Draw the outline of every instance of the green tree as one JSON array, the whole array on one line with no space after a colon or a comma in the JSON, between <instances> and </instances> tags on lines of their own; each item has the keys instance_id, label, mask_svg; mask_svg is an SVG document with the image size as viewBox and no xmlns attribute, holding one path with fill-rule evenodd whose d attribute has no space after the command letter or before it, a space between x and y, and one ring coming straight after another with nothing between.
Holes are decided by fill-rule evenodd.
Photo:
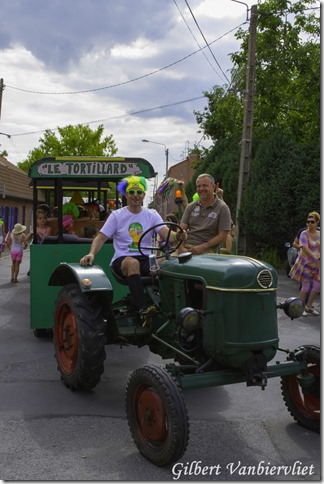
<instances>
[{"instance_id":1,"label":"green tree","mask_svg":"<svg viewBox=\"0 0 324 484\"><path fill-rule=\"evenodd\" d=\"M279 129L299 141L313 139L319 139L320 131L320 19L316 12L311 7L316 5L313 0L304 0L293 3L287 0L270 0L258 5L256 52L256 80L254 104L254 134L266 135L271 129ZM248 31L240 29L236 35L237 39L242 39L241 50L231 56L234 65L232 73L236 83L235 88L240 92L245 89L245 77L241 75L246 71L246 64L248 44Z\"/></svg>"},{"instance_id":2,"label":"green tree","mask_svg":"<svg viewBox=\"0 0 324 484\"><path fill-rule=\"evenodd\" d=\"M254 135L266 136L273 129L279 129L300 141L320 138L320 17L310 7L315 4L313 0L303 0L292 4L287 0L268 0L263 3L259 0L258 7L256 51L256 77L254 101L254 121L253 125ZM230 87L213 87L211 91L204 93L209 103L203 112L194 111L196 118L202 132L214 141L242 132L244 93L246 86L246 74L249 31L240 29L235 36L241 41L241 50L230 55L233 65L231 72L232 82Z\"/></svg>"},{"instance_id":3,"label":"green tree","mask_svg":"<svg viewBox=\"0 0 324 484\"><path fill-rule=\"evenodd\" d=\"M204 108L203 114L198 111L194 111L198 124L205 135L215 141L229 137L242 132L243 104L243 100L233 89L227 90L223 87L215 86L210 93L206 91L204 94L208 100L208 106Z\"/></svg>"},{"instance_id":4,"label":"green tree","mask_svg":"<svg viewBox=\"0 0 324 484\"><path fill-rule=\"evenodd\" d=\"M44 157L57 156L112 156L116 154L118 150L112 135L102 138L104 131L103 125L99 125L97 129L93 130L87 125L79 125L75 126L69 125L58 129L59 138L52 130L46 130L44 136L39 141L39 146L35 148L29 153L27 158L24 162L18 163L19 167L28 173L30 166L36 161Z\"/></svg>"},{"instance_id":5,"label":"green tree","mask_svg":"<svg viewBox=\"0 0 324 484\"><path fill-rule=\"evenodd\" d=\"M290 240L304 223L305 217L310 210L319 210L320 176L320 29L318 10L312 10L313 0L298 1L293 4L287 0L267 0L258 4L256 61L256 77L254 97L254 112L250 179L243 195L240 213L240 230L247 235L248 253L256 255L255 251L268 243L279 250L285 240ZM216 179L221 180L225 200L229 205L233 216L235 217L239 169L240 145L242 134L244 99L247 65L248 31L239 30L236 37L241 40L241 50L230 55L233 62L231 87L215 87L205 95L208 103L203 112L195 112L196 118L202 132L215 143L203 160L195 176L203 171L211 173ZM188 194L194 189L194 182L188 185Z\"/></svg>"},{"instance_id":6,"label":"green tree","mask_svg":"<svg viewBox=\"0 0 324 484\"><path fill-rule=\"evenodd\" d=\"M250 251L257 255L261 245L269 245L279 250L283 249L284 242L293 240L298 230L305 226L305 220L309 212L314 210L320 212L320 181L319 177L320 157L320 145L315 141L307 143L297 143L289 136L278 130L265 140L258 140L255 144L255 154L249 183L246 189L245 195L240 214L240 224L247 238Z\"/></svg>"},{"instance_id":7,"label":"green tree","mask_svg":"<svg viewBox=\"0 0 324 484\"><path fill-rule=\"evenodd\" d=\"M6 158L8 157L8 152L6 150L2 150L4 151L0 152L0 156Z\"/></svg>"}]
</instances>

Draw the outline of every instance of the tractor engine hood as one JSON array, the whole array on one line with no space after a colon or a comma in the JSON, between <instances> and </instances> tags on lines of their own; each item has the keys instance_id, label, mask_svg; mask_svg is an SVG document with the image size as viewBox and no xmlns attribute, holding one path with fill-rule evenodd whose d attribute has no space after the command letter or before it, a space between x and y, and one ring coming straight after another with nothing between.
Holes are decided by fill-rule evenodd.
<instances>
[{"instance_id":1,"label":"tractor engine hood","mask_svg":"<svg viewBox=\"0 0 324 484\"><path fill-rule=\"evenodd\" d=\"M243 256L237 256L206 254L208 255L193 256L183 263L180 263L178 258L172 258L166 261L161 265L160 274L162 277L166 275L178 277L182 279L197 279L203 282L205 286L210 286L217 287L229 290L236 290L241 289L249 290L253 289L257 290L261 290L277 289L277 272L270 264L256 260L252 258Z\"/></svg>"}]
</instances>

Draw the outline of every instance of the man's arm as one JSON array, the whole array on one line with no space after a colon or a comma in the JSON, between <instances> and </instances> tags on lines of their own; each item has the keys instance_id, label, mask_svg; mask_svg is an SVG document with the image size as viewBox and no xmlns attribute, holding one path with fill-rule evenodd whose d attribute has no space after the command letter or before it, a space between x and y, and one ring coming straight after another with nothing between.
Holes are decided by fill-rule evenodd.
<instances>
[{"instance_id":1,"label":"man's arm","mask_svg":"<svg viewBox=\"0 0 324 484\"><path fill-rule=\"evenodd\" d=\"M170 232L170 239L169 239L171 243L176 242L174 241L186 240L187 236L186 230L184 228L182 234L180 231L178 232L169 231L171 230L165 226L164 225L158 232L158 233L162 238L166 240Z\"/></svg>"},{"instance_id":2,"label":"man's arm","mask_svg":"<svg viewBox=\"0 0 324 484\"><path fill-rule=\"evenodd\" d=\"M228 233L226 240L226 246L220 248L220 253L223 254L231 254L232 246L233 237L229 234Z\"/></svg>"},{"instance_id":3,"label":"man's arm","mask_svg":"<svg viewBox=\"0 0 324 484\"><path fill-rule=\"evenodd\" d=\"M108 239L107 235L106 237L102 232L99 232L95 238L94 238L90 248L90 252L88 254L81 258L80 263L81 267L82 266L92 265L96 254L99 252L104 244Z\"/></svg>"},{"instance_id":4,"label":"man's arm","mask_svg":"<svg viewBox=\"0 0 324 484\"><path fill-rule=\"evenodd\" d=\"M219 232L219 234L212 238L208 241L202 244L198 245L195 246L190 249L190 252L194 255L201 255L202 253L219 245L226 241L227 237L227 234L231 231L226 231L224 230Z\"/></svg>"}]
</instances>

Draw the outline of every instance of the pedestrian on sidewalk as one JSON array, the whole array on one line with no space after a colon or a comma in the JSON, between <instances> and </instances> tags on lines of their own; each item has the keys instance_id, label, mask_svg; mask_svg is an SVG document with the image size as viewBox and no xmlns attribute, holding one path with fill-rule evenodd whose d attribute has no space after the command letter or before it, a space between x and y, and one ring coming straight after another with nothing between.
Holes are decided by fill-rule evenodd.
<instances>
[{"instance_id":1,"label":"pedestrian on sidewalk","mask_svg":"<svg viewBox=\"0 0 324 484\"><path fill-rule=\"evenodd\" d=\"M5 225L3 220L2 219L2 215L0 215L0 259L3 251L4 251L5 231Z\"/></svg>"},{"instance_id":2,"label":"pedestrian on sidewalk","mask_svg":"<svg viewBox=\"0 0 324 484\"><path fill-rule=\"evenodd\" d=\"M23 257L23 250L27 248L26 238L24 233L27 227L19 223L16 223L13 230L8 235L6 240L9 248L12 262L11 271L11 283L18 283L18 277L20 265Z\"/></svg>"},{"instance_id":3,"label":"pedestrian on sidewalk","mask_svg":"<svg viewBox=\"0 0 324 484\"><path fill-rule=\"evenodd\" d=\"M300 234L300 251L296 260L289 274L291 278L301 283L301 288L299 296L305 305L305 309L303 316L320 314L313 308L313 303L316 296L320 291L320 232L316 229L320 221L320 215L316 212L312 212L308 214L307 221L307 229ZM308 300L306 304L306 297L312 282L312 288Z\"/></svg>"}]
</instances>

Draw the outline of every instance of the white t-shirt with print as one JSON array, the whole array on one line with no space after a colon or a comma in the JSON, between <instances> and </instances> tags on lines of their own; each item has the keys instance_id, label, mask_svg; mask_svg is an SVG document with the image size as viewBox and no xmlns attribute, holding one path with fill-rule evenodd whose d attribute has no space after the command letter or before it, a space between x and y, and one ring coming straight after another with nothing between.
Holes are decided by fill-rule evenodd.
<instances>
[{"instance_id":1,"label":"white t-shirt with print","mask_svg":"<svg viewBox=\"0 0 324 484\"><path fill-rule=\"evenodd\" d=\"M119 257L124 256L138 256L142 254L138 251L138 242L142 234L151 227L164 222L162 218L155 209L149 209L143 206L140 213L134 214L129 211L127 206L124 207L112 212L103 226L100 230L107 237L112 238L115 252L110 264ZM149 232L140 245L146 247L152 246L152 238L153 232ZM149 250L142 249L143 253L148 255L152 252ZM159 230L163 227L161 226L156 229Z\"/></svg>"}]
</instances>

